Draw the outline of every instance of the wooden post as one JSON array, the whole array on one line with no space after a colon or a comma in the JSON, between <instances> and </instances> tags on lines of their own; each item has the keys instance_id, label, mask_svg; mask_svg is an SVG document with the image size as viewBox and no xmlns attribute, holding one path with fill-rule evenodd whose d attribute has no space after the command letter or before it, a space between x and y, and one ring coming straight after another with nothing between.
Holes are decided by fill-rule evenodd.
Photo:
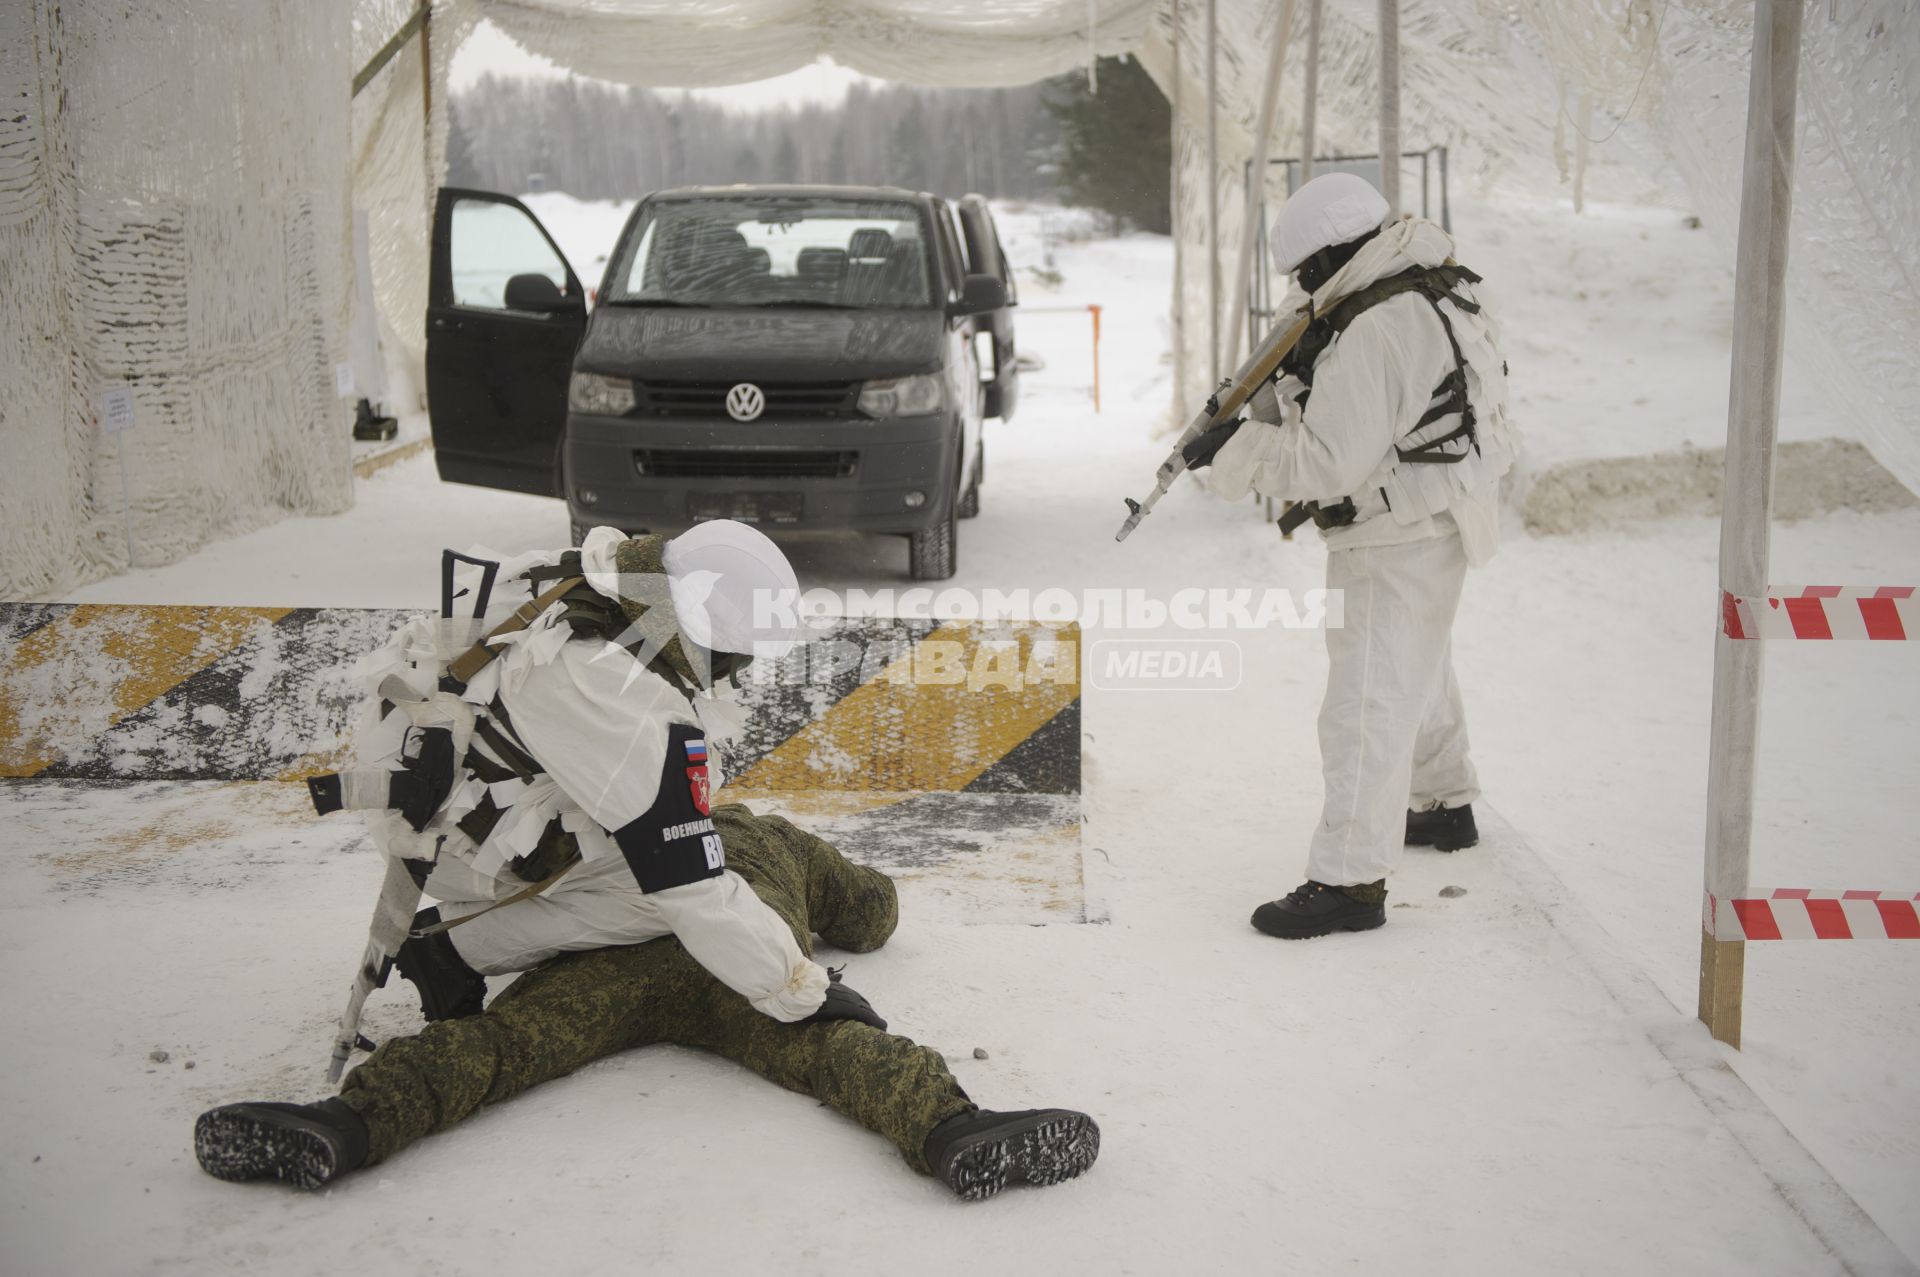
<instances>
[{"instance_id":1,"label":"wooden post","mask_svg":"<svg viewBox=\"0 0 1920 1277\"><path fill-rule=\"evenodd\" d=\"M1221 376L1219 224L1218 193L1218 49L1217 0L1205 0L1206 34L1206 126L1205 130L1208 287L1209 390L1217 384Z\"/></svg>"},{"instance_id":2,"label":"wooden post","mask_svg":"<svg viewBox=\"0 0 1920 1277\"><path fill-rule=\"evenodd\" d=\"M1283 0L1279 21L1272 45L1256 128L1256 138L1247 184L1245 205L1225 350L1228 359L1237 365L1241 352L1241 339L1246 327L1248 290L1253 267L1254 248L1258 232L1258 209L1263 205L1273 120L1278 106L1279 90L1294 17L1295 0Z\"/></svg>"},{"instance_id":3,"label":"wooden post","mask_svg":"<svg viewBox=\"0 0 1920 1277\"><path fill-rule=\"evenodd\" d=\"M1313 178L1313 160L1316 143L1319 46L1322 10L1322 0L1309 0L1304 79L1304 98L1302 114L1302 140L1299 177L1299 182L1302 186Z\"/></svg>"},{"instance_id":4,"label":"wooden post","mask_svg":"<svg viewBox=\"0 0 1920 1277\"><path fill-rule=\"evenodd\" d=\"M1795 147L1795 118L1802 0L1756 0L1736 274L1735 308L1719 572L1722 594L1764 594L1769 572L1769 546ZM1702 938L1698 1013L1715 1038L1737 1048L1740 1042L1745 942L1715 938L1715 915L1748 890L1762 644L1729 639L1723 628L1716 636L1706 825L1705 888L1714 905L1706 912Z\"/></svg>"},{"instance_id":5,"label":"wooden post","mask_svg":"<svg viewBox=\"0 0 1920 1277\"><path fill-rule=\"evenodd\" d=\"M1381 193L1390 208L1390 216L1397 217L1401 210L1399 155L1401 148L1400 131L1399 9L1398 0L1379 0L1380 88L1379 146L1381 169Z\"/></svg>"},{"instance_id":6,"label":"wooden post","mask_svg":"<svg viewBox=\"0 0 1920 1277\"><path fill-rule=\"evenodd\" d=\"M1100 376L1099 353L1101 330L1101 315L1102 307L1098 304L1088 304L1092 325L1092 364L1093 386L1093 406L1096 414L1100 413Z\"/></svg>"}]
</instances>

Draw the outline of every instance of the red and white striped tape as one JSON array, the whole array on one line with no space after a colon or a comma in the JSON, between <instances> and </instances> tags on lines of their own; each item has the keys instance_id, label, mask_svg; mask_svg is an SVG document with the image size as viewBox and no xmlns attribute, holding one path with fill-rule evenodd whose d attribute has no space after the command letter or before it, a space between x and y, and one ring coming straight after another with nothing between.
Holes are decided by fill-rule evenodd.
<instances>
[{"instance_id":1,"label":"red and white striped tape","mask_svg":"<svg viewBox=\"0 0 1920 1277\"><path fill-rule=\"evenodd\" d=\"M1756 597L1738 596L1722 591L1723 632L1731 639L1777 639L1822 640L1849 639L1886 640L1920 639L1920 601L1913 586L1854 587L1812 586L1804 587L1771 587L1766 595Z\"/></svg>"},{"instance_id":2,"label":"red and white striped tape","mask_svg":"<svg viewBox=\"0 0 1920 1277\"><path fill-rule=\"evenodd\" d=\"M1710 893L1705 896L1704 928L1718 940L1869 939L1920 939L1920 893L1906 894L1860 890L1817 890L1801 888L1781 888L1756 897L1719 900Z\"/></svg>"}]
</instances>

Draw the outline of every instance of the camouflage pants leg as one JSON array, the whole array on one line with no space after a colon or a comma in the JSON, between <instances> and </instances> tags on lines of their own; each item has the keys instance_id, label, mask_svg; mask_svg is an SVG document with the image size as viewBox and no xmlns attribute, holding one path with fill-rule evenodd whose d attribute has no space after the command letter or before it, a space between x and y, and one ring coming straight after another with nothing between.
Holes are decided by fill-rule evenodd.
<instances>
[{"instance_id":1,"label":"camouflage pants leg","mask_svg":"<svg viewBox=\"0 0 1920 1277\"><path fill-rule=\"evenodd\" d=\"M730 865L782 914L788 913L761 884L804 908L803 920L787 914L798 930L811 930L836 948L860 954L878 949L891 936L899 921L896 885L884 872L848 861L832 844L778 816L758 815L742 805L722 805L711 813L726 847Z\"/></svg>"},{"instance_id":2,"label":"camouflage pants leg","mask_svg":"<svg viewBox=\"0 0 1920 1277\"><path fill-rule=\"evenodd\" d=\"M457 1124L483 1105L494 1103L623 1049L653 1040L648 1030L658 1022L662 999L672 992L654 974L667 947L684 954L676 941L664 940L569 955L524 974L497 997L482 1015L430 1023L417 1035L389 1040L346 1077L340 1096L366 1121L370 1138L370 1164L381 1161L419 1139ZM704 983L725 989L696 967Z\"/></svg>"},{"instance_id":3,"label":"camouflage pants leg","mask_svg":"<svg viewBox=\"0 0 1920 1277\"><path fill-rule=\"evenodd\" d=\"M938 1122L973 1107L938 1051L858 1022L841 1021L810 1025L782 1024L760 1013L715 982L722 995L666 1009L660 1040L705 1049L741 1064L781 1086L812 1097L893 1142L911 1166L925 1173L924 1142ZM667 958L671 970L691 965L691 960L676 944Z\"/></svg>"},{"instance_id":4,"label":"camouflage pants leg","mask_svg":"<svg viewBox=\"0 0 1920 1277\"><path fill-rule=\"evenodd\" d=\"M380 1161L426 1135L448 1128L480 1108L620 1050L656 1041L709 1049L793 1090L813 1097L896 1143L909 1164L924 1172L923 1141L937 1123L971 1106L937 1051L857 1023L784 1025L758 1012L701 968L676 940L664 939L638 945L566 955L521 976L479 1016L431 1024L417 1036L389 1041L347 1077L341 1097L359 1112L370 1128L370 1162ZM758 817L742 808L721 807L713 813L727 844L729 863L794 929L805 949L815 927L836 947L865 952L883 944L897 921L897 899L886 875L847 862L831 845L776 817Z\"/></svg>"}]
</instances>

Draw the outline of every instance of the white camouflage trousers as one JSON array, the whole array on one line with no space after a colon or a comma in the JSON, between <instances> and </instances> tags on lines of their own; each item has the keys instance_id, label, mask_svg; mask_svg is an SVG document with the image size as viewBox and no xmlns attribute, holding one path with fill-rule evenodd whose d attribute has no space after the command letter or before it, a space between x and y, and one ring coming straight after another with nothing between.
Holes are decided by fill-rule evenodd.
<instances>
[{"instance_id":1,"label":"white camouflage trousers","mask_svg":"<svg viewBox=\"0 0 1920 1277\"><path fill-rule=\"evenodd\" d=\"M783 1022L798 1021L820 1008L829 981L825 970L802 953L789 928L732 869L717 877L653 893L642 893L617 859L604 866L582 867L547 892L489 912L446 933L463 960L484 976L522 971L559 953L638 943L672 934L708 972L747 999L757 1010ZM479 913L490 901L443 901L439 907L443 919Z\"/></svg>"},{"instance_id":2,"label":"white camouflage trousers","mask_svg":"<svg viewBox=\"0 0 1920 1277\"><path fill-rule=\"evenodd\" d=\"M1388 876L1404 844L1406 809L1464 805L1479 797L1461 698L1452 665L1450 633L1468 566L1459 535L1450 535L1404 544L1331 551L1328 564L1327 587L1344 591L1344 627L1326 631L1330 664L1328 685L1318 722L1325 795L1321 821L1310 843L1308 878L1333 886L1369 883Z\"/></svg>"}]
</instances>

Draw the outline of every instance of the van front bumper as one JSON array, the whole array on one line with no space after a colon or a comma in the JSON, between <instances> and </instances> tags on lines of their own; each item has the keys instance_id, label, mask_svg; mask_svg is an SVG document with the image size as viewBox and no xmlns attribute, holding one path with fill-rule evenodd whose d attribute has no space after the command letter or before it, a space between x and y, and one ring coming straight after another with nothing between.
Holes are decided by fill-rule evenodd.
<instances>
[{"instance_id":1,"label":"van front bumper","mask_svg":"<svg viewBox=\"0 0 1920 1277\"><path fill-rule=\"evenodd\" d=\"M945 517L959 459L960 422L946 414L888 419L804 419L742 423L724 419L621 418L568 414L562 471L572 520L635 529L685 525L713 518L733 518L769 529L804 528L906 533L924 530Z\"/></svg>"}]
</instances>

